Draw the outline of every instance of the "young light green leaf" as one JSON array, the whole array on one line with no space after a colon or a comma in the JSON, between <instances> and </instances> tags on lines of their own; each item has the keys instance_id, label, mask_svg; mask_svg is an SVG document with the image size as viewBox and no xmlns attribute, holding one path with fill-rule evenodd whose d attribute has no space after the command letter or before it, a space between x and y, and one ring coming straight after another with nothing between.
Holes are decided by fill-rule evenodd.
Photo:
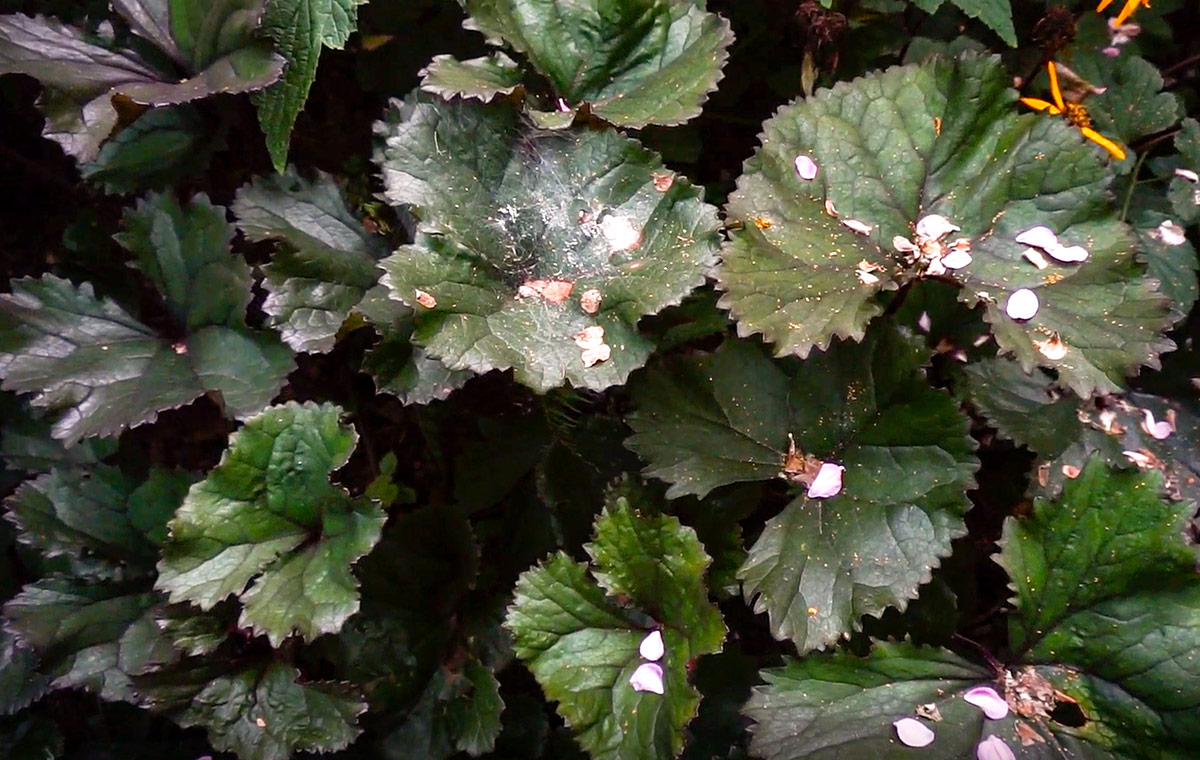
<instances>
[{"instance_id":1,"label":"young light green leaf","mask_svg":"<svg viewBox=\"0 0 1200 760\"><path fill-rule=\"evenodd\" d=\"M258 177L239 190L232 207L239 228L250 241L279 240L283 246L264 269L266 275L263 284L269 295L262 306L268 317L268 324L280 330L284 341L296 351L324 353L332 348L338 331L352 309L380 277L375 262L385 254L387 246L383 238L370 234L349 207L343 192L330 175L320 172L310 182L291 168L281 175Z\"/></svg>"},{"instance_id":2,"label":"young light green leaf","mask_svg":"<svg viewBox=\"0 0 1200 760\"><path fill-rule=\"evenodd\" d=\"M743 713L753 721L749 753L764 760L821 760L838 757L922 757L931 760L964 760L976 757L975 749L983 735L1000 735L1014 751L1021 745L1013 734L1012 721L984 721L982 711L961 698L967 690L990 679L989 672L946 650L916 647L906 643L878 643L865 659L844 653L811 654L799 660L789 659L784 667L762 671L766 684L755 688ZM905 719L917 721L934 732L934 742L919 749L906 749L899 740L894 722ZM918 716L922 705L929 715L936 709L937 721Z\"/></svg>"},{"instance_id":3,"label":"young light green leaf","mask_svg":"<svg viewBox=\"0 0 1200 760\"><path fill-rule=\"evenodd\" d=\"M964 419L949 396L929 388L919 370L923 356L891 332L876 331L860 344L841 342L799 364L776 365L752 345L727 340L713 355L671 361L643 374L633 386L636 410L628 420L636 433L627 444L650 462L644 473L670 481L668 496L703 495L716 486L734 482L782 477L810 488L767 524L739 572L745 595L757 612L768 612L774 635L793 639L802 651L825 646L849 631L863 614L879 615L889 605L903 606L965 528L961 518L970 506L965 495L978 465ZM841 492L828 499L813 491L817 465L844 466Z\"/></svg>"},{"instance_id":4,"label":"young light green leaf","mask_svg":"<svg viewBox=\"0 0 1200 760\"><path fill-rule=\"evenodd\" d=\"M286 165L291 132L297 117L303 107L316 74L319 57L323 47L341 50L357 26L357 6L364 4L367 0L274 0L267 4L262 27L265 34L272 38L289 63L281 80L254 98L258 111L259 119L275 169L281 173Z\"/></svg>"},{"instance_id":5,"label":"young light green leaf","mask_svg":"<svg viewBox=\"0 0 1200 760\"><path fill-rule=\"evenodd\" d=\"M703 578L710 560L691 530L672 517L652 516L633 509L625 497L618 497L597 519L595 541L587 546L594 563L595 582L588 576L589 566L577 563L560 551L520 577L505 625L513 634L517 656L524 661L574 732L578 741L595 758L674 758L683 749L683 729L695 714L700 695L688 684L688 663L696 657L720 651L725 633L719 612L705 596ZM661 692L635 690L632 679L643 663L638 648L651 630L659 630L666 647L660 665ZM621 607L601 589L596 580L615 593L626 595L639 611Z\"/></svg>"},{"instance_id":6,"label":"young light green leaf","mask_svg":"<svg viewBox=\"0 0 1200 760\"><path fill-rule=\"evenodd\" d=\"M137 256L137 267L144 272L164 298L169 311L190 332L209 326L221 326L236 329L244 326L246 308L250 300L251 275L247 263L229 251L234 229L226 220L224 207L213 206L205 194L197 194L184 207L170 192L161 194L151 193L140 200L135 208L126 210L122 232L114 236L118 242Z\"/></svg>"},{"instance_id":7,"label":"young light green leaf","mask_svg":"<svg viewBox=\"0 0 1200 760\"><path fill-rule=\"evenodd\" d=\"M1134 233L1116 218L1106 196L1111 178L1102 153L1062 120L1019 112L1009 75L996 59L967 55L874 73L789 105L764 125L764 141L730 199L727 213L743 225L723 250L717 279L742 334L761 332L780 354L804 355L838 336L860 339L880 306L872 299L878 290L924 277L947 279L961 285L960 301L982 306L1003 351L1015 354L1025 370L1045 366L1081 395L1117 389L1125 374L1144 364L1156 366L1158 354L1174 345L1160 334L1168 325L1167 303L1137 263ZM1087 250L1083 263L1048 262L1045 270L1026 257L1017 236L1037 226L1049 227L1061 244ZM914 226L935 217L952 224L939 238L914 236ZM1029 310L1006 310L1009 299L1019 292ZM963 249L951 258L949 247L961 238Z\"/></svg>"},{"instance_id":8,"label":"young light green leaf","mask_svg":"<svg viewBox=\"0 0 1200 760\"><path fill-rule=\"evenodd\" d=\"M308 640L337 630L359 607L357 583L351 572L351 565L371 550L379 538L386 514L370 500L352 498L340 487L329 482L329 473L345 464L357 441L353 429L339 424L341 410L336 406L291 403L269 408L234 433L220 464L192 489L169 525L170 536L164 548L156 587L169 593L171 601L192 601L206 611L230 595L238 595L244 606L238 623L268 637L275 646L295 631Z\"/></svg>"},{"instance_id":9,"label":"young light green leaf","mask_svg":"<svg viewBox=\"0 0 1200 760\"><path fill-rule=\"evenodd\" d=\"M298 670L278 662L263 665L234 667L226 660L208 658L135 679L139 702L169 714L179 725L203 727L215 750L233 752L242 760L289 760L301 751L322 753L345 749L360 733L354 722L368 707L352 689L340 683L301 680Z\"/></svg>"},{"instance_id":10,"label":"young light green leaf","mask_svg":"<svg viewBox=\"0 0 1200 760\"><path fill-rule=\"evenodd\" d=\"M522 73L516 62L500 51L487 56L464 61L460 61L449 55L436 55L429 65L419 73L422 77L421 89L447 99L458 97L471 97L486 103L498 96L511 94L521 85Z\"/></svg>"},{"instance_id":11,"label":"young light green leaf","mask_svg":"<svg viewBox=\"0 0 1200 760\"><path fill-rule=\"evenodd\" d=\"M648 357L651 345L636 332L637 319L678 302L702 280L718 241L715 210L700 201L700 190L663 167L658 158L616 131L583 129L543 132L522 126L517 113L505 107L417 98L395 106L377 130L383 140L376 154L390 203L411 205L422 229L413 245L402 247L382 264L391 295L416 309L414 342L455 370L513 369L518 380L542 393L565 383L599 390L621 382Z\"/></svg>"},{"instance_id":12,"label":"young light green leaf","mask_svg":"<svg viewBox=\"0 0 1200 760\"><path fill-rule=\"evenodd\" d=\"M1063 726L1051 720L1041 733L1056 747L1074 749L1082 743L1085 757L1190 757L1200 751L1200 588L1195 572L1196 550L1185 543L1182 529L1194 512L1194 504L1165 502L1160 496L1163 480L1156 472L1113 472L1100 461L1092 461L1075 481L1068 481L1061 499L1053 505L1038 499L1030 516L1006 521L1000 557L1016 592L1016 611L1010 619L1010 640L1014 650L1049 686L1075 702L1085 721L1081 726ZM1064 698L1053 696L1039 706L1048 713Z\"/></svg>"},{"instance_id":13,"label":"young light green leaf","mask_svg":"<svg viewBox=\"0 0 1200 760\"><path fill-rule=\"evenodd\" d=\"M727 21L694 3L669 0L620 0L608 3L555 0L531 5L515 1L460 0L478 29L489 36L499 38L522 55L551 82L558 95L573 109L587 102L594 114L619 126L643 127L649 124L676 125L699 115L702 103L715 88L734 36Z\"/></svg>"}]
</instances>

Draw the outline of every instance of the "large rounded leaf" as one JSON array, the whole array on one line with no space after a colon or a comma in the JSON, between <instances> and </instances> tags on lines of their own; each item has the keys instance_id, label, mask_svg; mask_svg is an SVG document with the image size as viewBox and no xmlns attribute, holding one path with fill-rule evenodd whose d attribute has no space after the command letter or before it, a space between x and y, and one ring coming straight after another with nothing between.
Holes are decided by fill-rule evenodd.
<instances>
[{"instance_id":1,"label":"large rounded leaf","mask_svg":"<svg viewBox=\"0 0 1200 760\"><path fill-rule=\"evenodd\" d=\"M1115 389L1124 375L1144 364L1156 366L1158 354L1174 345L1159 334L1168 324L1167 303L1136 261L1136 236L1112 211L1108 190L1111 177L1104 153L1060 119L1020 111L1008 72L994 59L970 56L895 68L840 85L785 107L764 125L763 146L748 163L728 206L729 217L743 223L724 250L717 279L742 334L761 333L782 353L804 356L838 336L861 339L869 320L879 312L876 292L926 275L958 282L962 302L983 306L1002 349L1015 355L1027 370L1037 365L1052 369L1079 394ZM948 231L937 243L944 248L961 237L969 245L971 261L961 268L942 267L895 249L895 237L919 243L914 231L919 220L937 214L962 230ZM1016 236L1038 226L1048 227L1063 246L1082 246L1089 254L1083 263L1063 263L1042 252L1046 267L1038 268ZM1008 309L1009 298L1023 288L1037 297L1034 313Z\"/></svg>"},{"instance_id":2,"label":"large rounded leaf","mask_svg":"<svg viewBox=\"0 0 1200 760\"><path fill-rule=\"evenodd\" d=\"M417 309L414 341L452 369L488 370L513 368L518 380L541 392L564 383L598 390L621 382L647 359L652 345L635 331L638 318L678 302L702 281L719 245L715 209L700 201L700 190L663 167L658 157L615 131L582 129L547 132L528 127L507 107L417 99L395 107L377 129L383 140L376 157L382 168L388 201L411 205L421 227L415 243L401 248L382 264L393 297Z\"/></svg>"},{"instance_id":3,"label":"large rounded leaf","mask_svg":"<svg viewBox=\"0 0 1200 760\"><path fill-rule=\"evenodd\" d=\"M702 4L678 0L537 0L528 3L517 0L460 0L481 32L502 40L529 59L535 68L548 79L570 108L588 102L593 113L615 124L630 127L680 124L698 115L708 94L715 89L733 37L728 21L701 9Z\"/></svg>"},{"instance_id":4,"label":"large rounded leaf","mask_svg":"<svg viewBox=\"0 0 1200 760\"><path fill-rule=\"evenodd\" d=\"M978 467L964 419L949 396L929 388L918 369L922 357L892 332L877 331L861 344L842 342L804 362L774 363L751 345L729 341L711 355L675 360L645 373L632 387L637 410L629 419L635 433L628 445L651 462L645 473L672 482L669 496L704 495L721 484L778 477L799 480L802 457L845 467L841 491L831 498L801 495L767 524L738 574L757 612L768 612L774 635L793 639L801 651L827 645L855 626L862 614L879 615L889 606L903 607L965 529L962 517L969 507L965 494Z\"/></svg>"}]
</instances>

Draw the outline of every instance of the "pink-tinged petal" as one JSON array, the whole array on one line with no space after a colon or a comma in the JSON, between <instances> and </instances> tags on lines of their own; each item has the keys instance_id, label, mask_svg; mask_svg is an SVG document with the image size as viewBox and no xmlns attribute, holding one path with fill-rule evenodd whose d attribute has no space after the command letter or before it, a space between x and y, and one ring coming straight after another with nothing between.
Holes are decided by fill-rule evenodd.
<instances>
[{"instance_id":1,"label":"pink-tinged petal","mask_svg":"<svg viewBox=\"0 0 1200 760\"><path fill-rule=\"evenodd\" d=\"M795 167L797 172L801 179L808 181L815 179L819 170L817 165L812 158L806 155L798 155L795 159Z\"/></svg>"},{"instance_id":2,"label":"pink-tinged petal","mask_svg":"<svg viewBox=\"0 0 1200 760\"><path fill-rule=\"evenodd\" d=\"M831 462L823 462L817 473L817 477L812 480L808 493L809 498L827 498L838 495L841 491L841 474L846 468Z\"/></svg>"},{"instance_id":3,"label":"pink-tinged petal","mask_svg":"<svg viewBox=\"0 0 1200 760\"><path fill-rule=\"evenodd\" d=\"M661 659L665 652L665 646L661 631L656 629L647 634L639 645L639 654L644 660L657 661Z\"/></svg>"},{"instance_id":4,"label":"pink-tinged petal","mask_svg":"<svg viewBox=\"0 0 1200 760\"><path fill-rule=\"evenodd\" d=\"M1184 228L1170 220L1164 220L1155 230L1150 233L1152 237L1156 238L1166 245L1171 246L1178 246L1186 242L1186 237Z\"/></svg>"},{"instance_id":5,"label":"pink-tinged petal","mask_svg":"<svg viewBox=\"0 0 1200 760\"><path fill-rule=\"evenodd\" d=\"M1120 54L1120 48L1115 46L1110 46L1102 49L1101 51L1105 56L1110 57L1118 57Z\"/></svg>"},{"instance_id":6,"label":"pink-tinged petal","mask_svg":"<svg viewBox=\"0 0 1200 760\"><path fill-rule=\"evenodd\" d=\"M928 312L922 312L917 323L919 330L924 333L928 333L931 328L931 319Z\"/></svg>"},{"instance_id":7,"label":"pink-tinged petal","mask_svg":"<svg viewBox=\"0 0 1200 760\"><path fill-rule=\"evenodd\" d=\"M649 692L661 695L664 694L663 669L655 663L642 663L634 672L628 682L636 692Z\"/></svg>"},{"instance_id":8,"label":"pink-tinged petal","mask_svg":"<svg viewBox=\"0 0 1200 760\"><path fill-rule=\"evenodd\" d=\"M1016 760L1014 753L1003 740L995 736L989 736L983 740L977 745L976 752L976 756L977 760Z\"/></svg>"},{"instance_id":9,"label":"pink-tinged petal","mask_svg":"<svg viewBox=\"0 0 1200 760\"><path fill-rule=\"evenodd\" d=\"M961 228L951 223L948 219L940 215L934 214L925 216L917 222L916 229L916 236L932 240L938 240L942 237L952 232L961 230Z\"/></svg>"},{"instance_id":10,"label":"pink-tinged petal","mask_svg":"<svg viewBox=\"0 0 1200 760\"><path fill-rule=\"evenodd\" d=\"M1173 427L1169 420L1156 421L1152 412L1148 410L1144 410L1144 420L1142 424L1143 430L1157 440L1162 440L1167 438L1174 432Z\"/></svg>"},{"instance_id":11,"label":"pink-tinged petal","mask_svg":"<svg viewBox=\"0 0 1200 760\"><path fill-rule=\"evenodd\" d=\"M905 253L912 253L918 251L918 246L906 238L898 235L893 237L892 244L897 251Z\"/></svg>"},{"instance_id":12,"label":"pink-tinged petal","mask_svg":"<svg viewBox=\"0 0 1200 760\"><path fill-rule=\"evenodd\" d=\"M1055 233L1047 227L1043 226L1037 226L1022 232L1016 236L1015 241L1021 244L1031 246L1045 250L1052 248L1058 248L1060 244Z\"/></svg>"},{"instance_id":13,"label":"pink-tinged petal","mask_svg":"<svg viewBox=\"0 0 1200 760\"><path fill-rule=\"evenodd\" d=\"M821 466L816 476L807 491L807 497L812 498L827 498L835 496L842 490L842 475L845 468L843 466L828 462L824 462Z\"/></svg>"},{"instance_id":14,"label":"pink-tinged petal","mask_svg":"<svg viewBox=\"0 0 1200 760\"><path fill-rule=\"evenodd\" d=\"M873 231L873 226L859 220L849 218L841 220L843 225L856 232L863 235L868 235Z\"/></svg>"},{"instance_id":15,"label":"pink-tinged petal","mask_svg":"<svg viewBox=\"0 0 1200 760\"><path fill-rule=\"evenodd\" d=\"M1090 255L1089 251L1084 247L1076 245L1077 246L1064 246L1050 247L1045 249L1046 253L1053 258L1060 262L1067 263L1077 263L1082 262L1088 259Z\"/></svg>"},{"instance_id":16,"label":"pink-tinged petal","mask_svg":"<svg viewBox=\"0 0 1200 760\"><path fill-rule=\"evenodd\" d=\"M966 691L963 696L965 701L981 709L990 720L1001 720L1009 714L1009 707L1005 699L1000 696L996 690L989 686L978 686Z\"/></svg>"},{"instance_id":17,"label":"pink-tinged petal","mask_svg":"<svg viewBox=\"0 0 1200 760\"><path fill-rule=\"evenodd\" d=\"M934 732L921 722L913 718L903 718L893 722L898 737L903 744L910 747L918 748L927 746L933 742L935 737Z\"/></svg>"},{"instance_id":18,"label":"pink-tinged petal","mask_svg":"<svg viewBox=\"0 0 1200 760\"><path fill-rule=\"evenodd\" d=\"M1012 293L1007 302L1005 309L1008 316L1014 320L1023 321L1031 319L1038 312L1040 305L1037 295L1030 289L1022 288Z\"/></svg>"},{"instance_id":19,"label":"pink-tinged petal","mask_svg":"<svg viewBox=\"0 0 1200 760\"><path fill-rule=\"evenodd\" d=\"M962 269L971 263L972 257L968 251L960 249L953 250L941 257L941 263L946 269L953 270Z\"/></svg>"}]
</instances>

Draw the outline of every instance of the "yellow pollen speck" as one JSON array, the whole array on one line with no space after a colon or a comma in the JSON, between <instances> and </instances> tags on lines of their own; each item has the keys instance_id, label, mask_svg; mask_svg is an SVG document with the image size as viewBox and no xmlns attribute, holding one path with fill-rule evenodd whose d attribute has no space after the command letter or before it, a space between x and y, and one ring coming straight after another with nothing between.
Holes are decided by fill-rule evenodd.
<instances>
[{"instance_id":1,"label":"yellow pollen speck","mask_svg":"<svg viewBox=\"0 0 1200 760\"><path fill-rule=\"evenodd\" d=\"M807 612L809 616L816 616L819 612L818 608L814 606L807 607Z\"/></svg>"},{"instance_id":2,"label":"yellow pollen speck","mask_svg":"<svg viewBox=\"0 0 1200 760\"><path fill-rule=\"evenodd\" d=\"M1044 283L1048 285L1052 285L1058 283L1064 279L1064 275L1060 273L1052 273L1054 274L1047 275L1044 279Z\"/></svg>"},{"instance_id":3,"label":"yellow pollen speck","mask_svg":"<svg viewBox=\"0 0 1200 760\"><path fill-rule=\"evenodd\" d=\"M772 222L770 218L765 216L755 216L752 221L760 230L770 229L772 225Z\"/></svg>"}]
</instances>

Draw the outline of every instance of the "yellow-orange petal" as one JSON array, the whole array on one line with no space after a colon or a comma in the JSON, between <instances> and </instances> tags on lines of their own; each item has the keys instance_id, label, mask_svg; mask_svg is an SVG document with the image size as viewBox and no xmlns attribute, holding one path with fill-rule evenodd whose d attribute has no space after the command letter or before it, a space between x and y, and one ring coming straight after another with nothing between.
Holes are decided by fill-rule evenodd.
<instances>
[{"instance_id":1,"label":"yellow-orange petal","mask_svg":"<svg viewBox=\"0 0 1200 760\"><path fill-rule=\"evenodd\" d=\"M1124 23L1134 12L1140 5L1144 5L1150 8L1148 0L1126 0L1125 5L1113 23L1119 25Z\"/></svg>"},{"instance_id":2,"label":"yellow-orange petal","mask_svg":"<svg viewBox=\"0 0 1200 760\"><path fill-rule=\"evenodd\" d=\"M1056 105L1060 112L1066 110L1058 80L1057 71L1057 67L1054 61L1048 61L1047 65L1052 96Z\"/></svg>"},{"instance_id":3,"label":"yellow-orange petal","mask_svg":"<svg viewBox=\"0 0 1200 760\"><path fill-rule=\"evenodd\" d=\"M1126 154L1122 147L1113 141L1090 128L1084 127L1079 129L1085 137L1104 148L1117 160L1125 160Z\"/></svg>"},{"instance_id":4,"label":"yellow-orange petal","mask_svg":"<svg viewBox=\"0 0 1200 760\"><path fill-rule=\"evenodd\" d=\"M1048 109L1054 109L1054 105L1042 99L1027 97L1023 97L1019 99L1023 104L1038 111L1042 111Z\"/></svg>"},{"instance_id":5,"label":"yellow-orange petal","mask_svg":"<svg viewBox=\"0 0 1200 760\"><path fill-rule=\"evenodd\" d=\"M1102 12L1111 4L1113 0L1101 0L1099 4L1096 9L1096 12Z\"/></svg>"}]
</instances>

